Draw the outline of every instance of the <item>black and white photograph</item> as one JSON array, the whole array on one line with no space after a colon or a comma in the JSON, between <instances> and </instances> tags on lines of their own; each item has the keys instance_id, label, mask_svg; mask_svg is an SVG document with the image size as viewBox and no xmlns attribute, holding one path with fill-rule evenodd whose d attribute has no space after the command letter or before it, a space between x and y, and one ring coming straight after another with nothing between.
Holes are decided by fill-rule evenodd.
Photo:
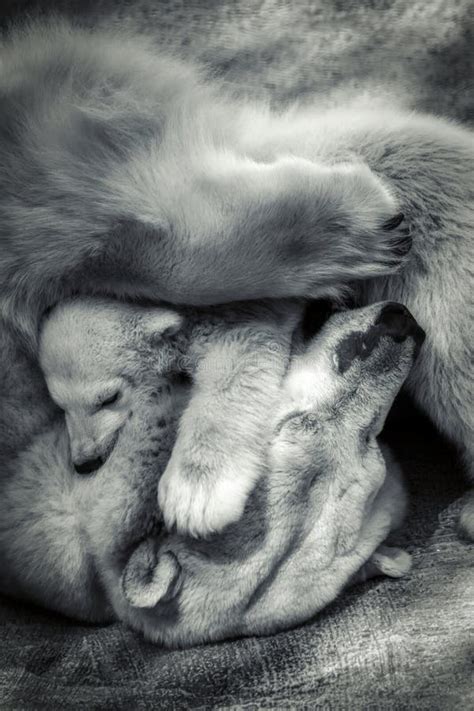
<instances>
[{"instance_id":1,"label":"black and white photograph","mask_svg":"<svg viewBox=\"0 0 474 711\"><path fill-rule=\"evenodd\" d=\"M0 711L179 711L188 710L459 711L474 708L474 7L469 0L3 0L0 6Z\"/></svg>"}]
</instances>

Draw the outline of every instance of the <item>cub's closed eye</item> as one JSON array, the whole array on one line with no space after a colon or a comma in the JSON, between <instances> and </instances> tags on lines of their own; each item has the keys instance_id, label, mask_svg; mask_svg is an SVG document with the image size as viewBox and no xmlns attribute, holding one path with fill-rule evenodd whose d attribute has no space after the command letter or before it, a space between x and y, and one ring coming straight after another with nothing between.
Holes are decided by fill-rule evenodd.
<instances>
[{"instance_id":1,"label":"cub's closed eye","mask_svg":"<svg viewBox=\"0 0 474 711\"><path fill-rule=\"evenodd\" d=\"M99 407L106 407L114 404L120 399L121 395L120 391L117 391L117 392L101 402Z\"/></svg>"}]
</instances>

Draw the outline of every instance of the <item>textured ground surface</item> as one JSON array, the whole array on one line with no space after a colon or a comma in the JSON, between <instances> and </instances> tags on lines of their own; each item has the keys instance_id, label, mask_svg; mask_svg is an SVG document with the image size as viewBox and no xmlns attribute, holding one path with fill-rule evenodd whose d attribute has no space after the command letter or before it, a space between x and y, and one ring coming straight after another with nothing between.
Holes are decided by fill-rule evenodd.
<instances>
[{"instance_id":1,"label":"textured ground surface","mask_svg":"<svg viewBox=\"0 0 474 711\"><path fill-rule=\"evenodd\" d=\"M38 610L3 600L0 604L0 709L175 709L194 708L457 709L473 707L474 597L473 548L457 539L454 522L463 488L453 451L423 421L415 420L393 426L391 436L414 494L404 542L415 557L411 576L399 581L378 580L355 589L304 627L269 638L239 640L171 654L145 643L118 624L102 628L83 626ZM209 61L213 69L245 93L268 95L276 104L296 99L326 101L328 92L361 91L382 80L386 91L412 97L415 106L473 124L473 5L466 0L423 1L395 0L276 2L216 1L107 3L87 1L49 3L94 22L114 8L111 22L134 22L152 31L160 45L179 46L184 53ZM6 18L35 6L30 2L6 0L1 10Z\"/></svg>"}]
</instances>

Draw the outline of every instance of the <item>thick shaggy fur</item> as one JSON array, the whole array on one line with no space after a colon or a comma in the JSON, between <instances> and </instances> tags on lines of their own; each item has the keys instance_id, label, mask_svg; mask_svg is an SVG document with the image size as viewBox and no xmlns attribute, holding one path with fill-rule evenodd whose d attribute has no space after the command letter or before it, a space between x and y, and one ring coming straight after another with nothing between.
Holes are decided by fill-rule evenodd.
<instances>
[{"instance_id":1,"label":"thick shaggy fur","mask_svg":"<svg viewBox=\"0 0 474 711\"><path fill-rule=\"evenodd\" d=\"M245 298L338 295L349 282L390 274L405 261L404 269L358 290L362 304L385 297L406 303L427 333L426 349L410 380L411 392L440 428L460 446L470 470L473 465L472 331L474 143L472 133L459 126L370 101L321 112L316 107L273 116L265 107L238 105L219 86L206 83L198 70L157 54L143 38L90 32L53 24L20 31L1 50L0 181L0 313L34 341L39 317L48 306L74 292L97 292L198 304ZM404 212L415 243L406 264L407 239L402 227L387 231L381 227L400 208ZM473 503L464 510L464 528L474 534Z\"/></svg>"},{"instance_id":2,"label":"thick shaggy fur","mask_svg":"<svg viewBox=\"0 0 474 711\"><path fill-rule=\"evenodd\" d=\"M206 536L241 518L248 495L264 467L272 428L268 415L289 362L292 335L302 313L301 303L261 302L178 312L161 308L145 308L108 300L91 298L64 302L53 310L41 328L39 356L51 396L64 412L70 440L72 459L78 473L92 474L105 463L128 420L146 396L150 376L142 382L133 374L135 361L142 356L144 332L155 343L157 363L152 366L175 378L184 375L194 381L193 395L180 420L178 436L170 461L160 481L159 502L161 511L168 528L176 526L180 532ZM128 360L115 354L129 352Z\"/></svg>"},{"instance_id":3,"label":"thick shaggy fur","mask_svg":"<svg viewBox=\"0 0 474 711\"><path fill-rule=\"evenodd\" d=\"M376 438L390 406L411 367L417 348L417 328L409 315L381 322L382 304L334 315L319 336L295 355L286 378L287 350L272 348L273 358L254 362L263 383L257 403L261 432L268 432L259 480L241 519L207 541L163 532L156 500L157 484L166 466L177 431L177 422L190 397L190 387L172 377L177 343L169 331L179 324L180 316L164 309L146 309L108 302L84 303L82 323L80 301L59 308L57 325L68 326L67 311L86 343L66 341L59 356L42 348L53 393L76 403L75 385L84 378L80 392L85 394L98 377L87 367L96 362L103 388L118 377L128 385L120 407L127 413L111 455L98 473L83 477L74 472L69 457L66 430L61 422L37 437L16 462L14 476L0 479L0 532L1 590L84 619L103 620L116 616L154 640L176 647L237 634L268 633L303 621L334 599L352 579L375 574L402 575L411 567L409 554L381 546L391 529L400 525L406 504L397 466L387 452L383 458ZM220 426L225 425L230 457L238 474L241 423L249 413L222 407L237 392L231 381L242 377L242 390L248 383L248 371L237 369L228 380L211 377ZM52 376L56 357L71 364L72 351L78 356L74 372ZM273 346L267 318L253 324L253 332ZM262 442L250 437L246 445L257 459L261 456ZM194 441L206 461L208 454L198 429ZM249 339L248 330L234 333L234 346ZM223 333L228 331L229 319L224 318ZM49 327L52 336L55 328L53 315Z\"/></svg>"},{"instance_id":4,"label":"thick shaggy fur","mask_svg":"<svg viewBox=\"0 0 474 711\"><path fill-rule=\"evenodd\" d=\"M54 23L17 32L3 44L0 56L0 150L0 309L32 340L42 311L69 293L94 291L196 304L275 296L333 294L350 280L389 273L399 266L407 246L404 234L383 230L383 224L399 209L387 186L362 163L351 158L335 166L292 155L291 148L266 157L260 153L269 131L279 133L282 124L263 107L235 104L218 85L205 83L198 70L169 57L158 55L145 38L81 30Z\"/></svg>"}]
</instances>

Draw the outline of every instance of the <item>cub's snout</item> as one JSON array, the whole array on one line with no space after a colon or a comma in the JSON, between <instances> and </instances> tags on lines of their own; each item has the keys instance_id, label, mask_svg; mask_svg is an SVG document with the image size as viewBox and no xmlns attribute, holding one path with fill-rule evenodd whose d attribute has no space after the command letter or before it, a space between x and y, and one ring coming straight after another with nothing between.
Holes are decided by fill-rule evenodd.
<instances>
[{"instance_id":1,"label":"cub's snout","mask_svg":"<svg viewBox=\"0 0 474 711\"><path fill-rule=\"evenodd\" d=\"M118 430L113 436L107 445L94 451L89 454L81 456L73 456L73 465L76 473L84 475L90 474L95 472L101 468L105 464L113 450L118 436Z\"/></svg>"},{"instance_id":2,"label":"cub's snout","mask_svg":"<svg viewBox=\"0 0 474 711\"><path fill-rule=\"evenodd\" d=\"M123 425L124 412L106 412L102 410L92 415L81 411L79 414L73 413L66 413L66 422L70 443L71 457L75 471L79 474L90 474L101 468L108 459L114 448Z\"/></svg>"}]
</instances>

